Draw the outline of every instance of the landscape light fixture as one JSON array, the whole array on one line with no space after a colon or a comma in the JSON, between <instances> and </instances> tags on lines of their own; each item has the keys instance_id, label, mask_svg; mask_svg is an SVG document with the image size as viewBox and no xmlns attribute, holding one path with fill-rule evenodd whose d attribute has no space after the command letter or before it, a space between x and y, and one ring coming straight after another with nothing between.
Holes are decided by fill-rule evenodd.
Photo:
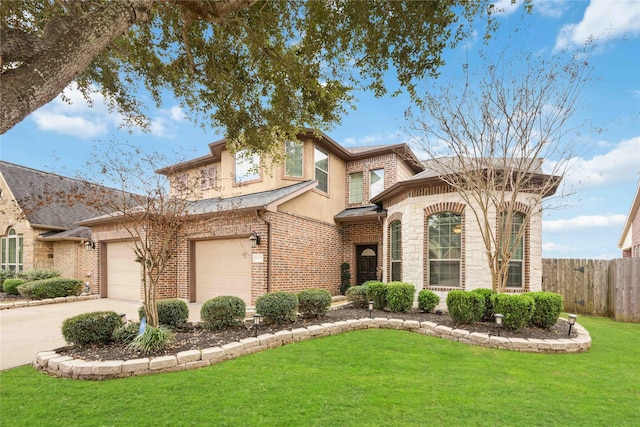
<instances>
[{"instance_id":1,"label":"landscape light fixture","mask_svg":"<svg viewBox=\"0 0 640 427\"><path fill-rule=\"evenodd\" d=\"M503 320L504 316L505 315L496 313L495 315L494 313L495 322L498 329L498 336L500 336L500 331L503 325Z\"/></svg>"},{"instance_id":2,"label":"landscape light fixture","mask_svg":"<svg viewBox=\"0 0 640 427\"><path fill-rule=\"evenodd\" d=\"M250 234L249 240L251 244L251 247L255 248L255 247L259 246L260 242L260 236L254 231Z\"/></svg>"},{"instance_id":3,"label":"landscape light fixture","mask_svg":"<svg viewBox=\"0 0 640 427\"><path fill-rule=\"evenodd\" d=\"M86 251L90 251L94 249L95 249L95 243L92 241L86 241L84 244L85 249Z\"/></svg>"},{"instance_id":4,"label":"landscape light fixture","mask_svg":"<svg viewBox=\"0 0 640 427\"><path fill-rule=\"evenodd\" d=\"M254 337L257 337L258 329L259 325L261 322L262 315L255 313L253 317L254 329Z\"/></svg>"},{"instance_id":5,"label":"landscape light fixture","mask_svg":"<svg viewBox=\"0 0 640 427\"><path fill-rule=\"evenodd\" d=\"M369 318L372 318L372 314L374 306L374 301L370 301L368 302Z\"/></svg>"},{"instance_id":6,"label":"landscape light fixture","mask_svg":"<svg viewBox=\"0 0 640 427\"><path fill-rule=\"evenodd\" d=\"M568 335L569 337L571 334L571 330L573 326L576 322L576 320L578 316L574 314L569 314L568 317L569 328Z\"/></svg>"}]
</instances>

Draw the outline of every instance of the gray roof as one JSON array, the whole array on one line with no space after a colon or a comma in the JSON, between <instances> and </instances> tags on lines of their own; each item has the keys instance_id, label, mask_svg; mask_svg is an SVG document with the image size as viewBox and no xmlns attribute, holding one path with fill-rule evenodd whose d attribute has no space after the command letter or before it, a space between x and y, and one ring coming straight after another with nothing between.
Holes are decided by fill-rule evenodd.
<instances>
[{"instance_id":1,"label":"gray roof","mask_svg":"<svg viewBox=\"0 0 640 427\"><path fill-rule=\"evenodd\" d=\"M59 238L77 240L90 237L90 230L85 227L76 227L77 222L100 215L99 211L76 200L60 200L66 196L77 194L81 191L91 191L96 190L96 194L101 193L105 195L111 193L115 194L119 191L79 180L6 162L0 160L0 171L9 188L26 219L32 226L36 225L42 228L60 231L64 233L45 233L42 237L55 240Z\"/></svg>"},{"instance_id":2,"label":"gray roof","mask_svg":"<svg viewBox=\"0 0 640 427\"><path fill-rule=\"evenodd\" d=\"M346 222L357 221L386 216L387 211L381 207L376 205L363 206L365 207L349 208L344 210L337 214L334 218L337 222Z\"/></svg>"},{"instance_id":3,"label":"gray roof","mask_svg":"<svg viewBox=\"0 0 640 427\"><path fill-rule=\"evenodd\" d=\"M313 180L311 181L305 181L289 186L267 191L239 196L226 198L214 198L195 201L188 209L189 215L196 215L221 212L235 210L247 210L262 209L273 210L278 205L298 196L299 195L316 187L317 181Z\"/></svg>"},{"instance_id":4,"label":"gray roof","mask_svg":"<svg viewBox=\"0 0 640 427\"><path fill-rule=\"evenodd\" d=\"M513 167L531 165L529 172L534 173L542 173L542 160L528 159L523 160L516 158L492 158L494 159L480 158L477 159L471 158L464 159L466 164L463 168L459 158L449 157L433 159L423 161L422 164L425 169L424 171L413 176L409 180L416 180L426 178L437 177L447 173L455 173L465 169L470 170L476 170L485 169L492 162L492 169L510 169Z\"/></svg>"}]
</instances>

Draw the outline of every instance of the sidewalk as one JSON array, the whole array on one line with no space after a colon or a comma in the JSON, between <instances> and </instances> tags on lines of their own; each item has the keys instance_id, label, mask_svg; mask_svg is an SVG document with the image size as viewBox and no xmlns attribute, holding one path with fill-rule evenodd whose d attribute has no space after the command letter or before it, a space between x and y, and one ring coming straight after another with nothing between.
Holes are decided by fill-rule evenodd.
<instances>
[{"instance_id":1,"label":"sidewalk","mask_svg":"<svg viewBox=\"0 0 640 427\"><path fill-rule=\"evenodd\" d=\"M51 350L67 345L61 333L61 327L64 320L79 314L96 311L113 311L126 314L126 318L131 321L138 321L138 309L142 304L138 302L116 300L108 299L94 299L82 301L15 308L0 311L0 370L3 370L27 364L32 364L38 351ZM201 303L189 303L189 321L199 322Z\"/></svg>"}]
</instances>

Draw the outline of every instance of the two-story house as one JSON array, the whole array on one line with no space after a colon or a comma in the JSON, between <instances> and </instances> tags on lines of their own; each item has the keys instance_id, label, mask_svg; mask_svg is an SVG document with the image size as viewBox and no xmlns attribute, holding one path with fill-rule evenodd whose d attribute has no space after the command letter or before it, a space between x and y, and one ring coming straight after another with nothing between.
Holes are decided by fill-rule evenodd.
<instances>
[{"instance_id":1,"label":"two-story house","mask_svg":"<svg viewBox=\"0 0 640 427\"><path fill-rule=\"evenodd\" d=\"M406 144L346 149L326 135L309 132L283 145L284 161L275 165L263 163L258 157L239 152L234 157L223 140L209 144L209 154L156 172L170 177L172 195L194 198L191 214L177 238L176 257L166 273L160 291L160 298L181 298L193 302L203 302L218 295L237 295L252 306L258 297L268 292L323 288L337 295L340 284L340 265L346 261L351 267L353 285L372 279L408 281L419 289L430 288L444 296L448 290L491 287L491 280L482 244L460 197L422 164ZM106 297L141 300L140 267L134 260L129 234L104 218L81 223L92 227L92 239L97 243L95 276L92 291ZM514 274L510 287L514 292L541 289L541 224L538 203L514 263ZM530 208L523 199L522 210L528 212Z\"/></svg>"}]
</instances>

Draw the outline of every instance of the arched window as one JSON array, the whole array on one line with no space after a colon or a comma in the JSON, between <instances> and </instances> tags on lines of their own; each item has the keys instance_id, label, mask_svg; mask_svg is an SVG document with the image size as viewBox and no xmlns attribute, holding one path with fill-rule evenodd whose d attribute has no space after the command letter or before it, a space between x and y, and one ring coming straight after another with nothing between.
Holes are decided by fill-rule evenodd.
<instances>
[{"instance_id":1,"label":"arched window","mask_svg":"<svg viewBox=\"0 0 640 427\"><path fill-rule=\"evenodd\" d=\"M0 240L1 252L1 259L0 268L4 270L18 271L22 271L23 267L23 239L22 235L18 235L15 230L16 229L10 228L6 236L2 236Z\"/></svg>"},{"instance_id":2,"label":"arched window","mask_svg":"<svg viewBox=\"0 0 640 427\"><path fill-rule=\"evenodd\" d=\"M446 287L461 287L461 281L462 229L461 220L461 215L450 212L443 212L430 215L428 218L428 247L429 269L429 286Z\"/></svg>"},{"instance_id":3,"label":"arched window","mask_svg":"<svg viewBox=\"0 0 640 427\"><path fill-rule=\"evenodd\" d=\"M511 288L520 288L524 287L524 262L525 234L522 228L525 223L525 218L523 213L515 212L511 217L509 225L509 219L507 214L501 215L501 224L503 232L508 233L508 239L500 239L501 242L508 242L509 246L508 250L510 253L507 282L505 286ZM500 250L501 255L504 250Z\"/></svg>"},{"instance_id":4,"label":"arched window","mask_svg":"<svg viewBox=\"0 0 640 427\"><path fill-rule=\"evenodd\" d=\"M393 221L389 227L390 249L390 275L391 281L402 281L402 240L401 221Z\"/></svg>"}]
</instances>

